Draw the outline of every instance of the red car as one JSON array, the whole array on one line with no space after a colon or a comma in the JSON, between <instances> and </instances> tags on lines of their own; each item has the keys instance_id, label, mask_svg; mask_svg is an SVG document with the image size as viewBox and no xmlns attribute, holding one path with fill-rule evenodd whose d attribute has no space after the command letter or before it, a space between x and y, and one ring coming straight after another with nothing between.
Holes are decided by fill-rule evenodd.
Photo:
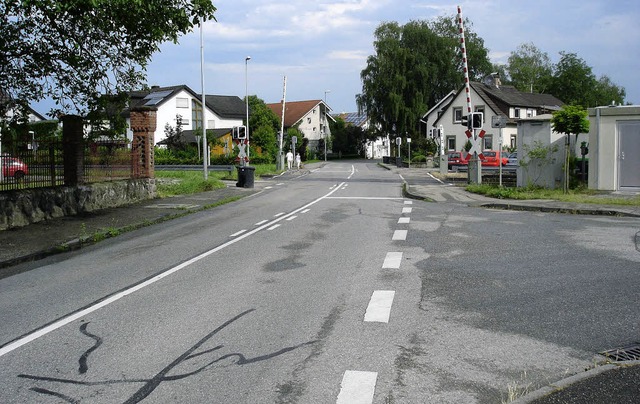
<instances>
[{"instance_id":1,"label":"red car","mask_svg":"<svg viewBox=\"0 0 640 404\"><path fill-rule=\"evenodd\" d=\"M449 152L448 155L448 168L451 169L454 167L457 167L464 166L468 165L468 159L467 161L468 154L465 156L463 153L459 152Z\"/></svg>"},{"instance_id":2,"label":"red car","mask_svg":"<svg viewBox=\"0 0 640 404\"><path fill-rule=\"evenodd\" d=\"M16 179L21 179L28 174L28 169L27 165L17 158L12 157L8 157L2 156L0 159L2 163L2 173L3 177L12 177Z\"/></svg>"},{"instance_id":3,"label":"red car","mask_svg":"<svg viewBox=\"0 0 640 404\"><path fill-rule=\"evenodd\" d=\"M482 152L484 157L481 161L481 166L488 166L497 167L500 165L505 166L508 162L508 157L507 153L503 152L499 152L494 150L487 150ZM502 157L497 157L500 156Z\"/></svg>"}]
</instances>

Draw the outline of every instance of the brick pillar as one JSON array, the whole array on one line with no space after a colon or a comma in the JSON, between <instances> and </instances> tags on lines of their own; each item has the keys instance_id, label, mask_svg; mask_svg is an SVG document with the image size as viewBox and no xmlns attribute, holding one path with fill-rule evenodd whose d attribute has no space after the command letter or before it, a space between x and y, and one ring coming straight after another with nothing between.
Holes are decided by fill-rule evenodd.
<instances>
[{"instance_id":1,"label":"brick pillar","mask_svg":"<svg viewBox=\"0 0 640 404\"><path fill-rule=\"evenodd\" d=\"M154 133L156 129L156 120L157 108L153 107L133 107L130 112L130 125L133 132L132 151L132 178L154 178Z\"/></svg>"},{"instance_id":2,"label":"brick pillar","mask_svg":"<svg viewBox=\"0 0 640 404\"><path fill-rule=\"evenodd\" d=\"M83 118L75 115L66 115L61 118L63 125L63 156L64 178L64 184L68 186L75 186L84 183L84 151L83 128Z\"/></svg>"}]
</instances>

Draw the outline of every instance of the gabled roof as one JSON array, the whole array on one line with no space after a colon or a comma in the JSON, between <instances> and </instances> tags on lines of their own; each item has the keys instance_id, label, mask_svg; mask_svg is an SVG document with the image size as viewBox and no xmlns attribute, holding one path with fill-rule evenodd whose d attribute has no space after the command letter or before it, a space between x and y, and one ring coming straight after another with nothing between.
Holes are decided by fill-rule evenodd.
<instances>
[{"instance_id":1,"label":"gabled roof","mask_svg":"<svg viewBox=\"0 0 640 404\"><path fill-rule=\"evenodd\" d=\"M179 86L159 87L153 87L148 90L143 90L130 92L130 107L143 106L152 106L159 107L176 96L180 91L185 91L198 100L202 99L201 94L198 94L186 85L177 85ZM211 95L205 95L205 102L206 107L220 117L230 119L241 119L246 116L246 107L243 101L237 96Z\"/></svg>"},{"instance_id":2,"label":"gabled roof","mask_svg":"<svg viewBox=\"0 0 640 404\"><path fill-rule=\"evenodd\" d=\"M446 109L446 108L450 102L454 99L456 95L456 91L452 90L444 97L439 101L430 109L423 115L423 119L430 115L433 112L438 109Z\"/></svg>"},{"instance_id":3,"label":"gabled roof","mask_svg":"<svg viewBox=\"0 0 640 404\"><path fill-rule=\"evenodd\" d=\"M514 86L506 85L501 85L497 86L476 82L470 82L470 86L482 100L494 113L509 116L509 107L532 108L536 108L542 113L550 111L559 110L564 104L561 100L550 94L527 93L517 90ZM459 94L465 90L463 86L455 95L452 100L458 97ZM433 124L437 123L442 117L439 117ZM517 120L510 119L509 122L513 123ZM472 97L472 102L476 104Z\"/></svg>"},{"instance_id":4,"label":"gabled roof","mask_svg":"<svg viewBox=\"0 0 640 404\"><path fill-rule=\"evenodd\" d=\"M215 112L218 116L226 118L241 119L246 118L246 106L244 101L237 96L213 95L205 95L205 101L206 105Z\"/></svg>"},{"instance_id":5,"label":"gabled roof","mask_svg":"<svg viewBox=\"0 0 640 404\"><path fill-rule=\"evenodd\" d=\"M323 100L310 100L306 101L296 101L286 102L285 110L284 125L286 127L292 127L302 119L309 112L320 104L324 104ZM268 108L272 110L278 118L280 120L282 116L282 103L274 103L270 104L266 104ZM325 105L328 111L331 108Z\"/></svg>"},{"instance_id":6,"label":"gabled roof","mask_svg":"<svg viewBox=\"0 0 640 404\"><path fill-rule=\"evenodd\" d=\"M470 82L471 86L482 99L488 102L490 100L497 103L501 102L510 107L520 107L541 108L554 110L559 109L564 103L551 94L543 94L522 92L511 86L496 86L475 82Z\"/></svg>"}]
</instances>

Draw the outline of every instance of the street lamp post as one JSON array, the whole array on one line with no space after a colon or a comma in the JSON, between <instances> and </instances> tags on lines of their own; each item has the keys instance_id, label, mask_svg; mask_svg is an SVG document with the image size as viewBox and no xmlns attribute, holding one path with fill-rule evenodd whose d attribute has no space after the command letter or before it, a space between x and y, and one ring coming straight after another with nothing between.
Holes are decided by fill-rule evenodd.
<instances>
[{"instance_id":1,"label":"street lamp post","mask_svg":"<svg viewBox=\"0 0 640 404\"><path fill-rule=\"evenodd\" d=\"M247 156L247 160L249 160L249 148L250 150L249 143L249 111L248 88L248 61L252 59L249 55L245 59L245 90L246 112L246 132ZM244 166L244 161L243 164Z\"/></svg>"},{"instance_id":2,"label":"street lamp post","mask_svg":"<svg viewBox=\"0 0 640 404\"><path fill-rule=\"evenodd\" d=\"M203 152L203 175L205 182L208 178L208 152L206 132L206 111L205 107L206 103L204 73L204 45L202 21L200 23L200 51L201 73L201 89L202 93L201 98L202 108L201 112L202 118L202 130Z\"/></svg>"}]
</instances>

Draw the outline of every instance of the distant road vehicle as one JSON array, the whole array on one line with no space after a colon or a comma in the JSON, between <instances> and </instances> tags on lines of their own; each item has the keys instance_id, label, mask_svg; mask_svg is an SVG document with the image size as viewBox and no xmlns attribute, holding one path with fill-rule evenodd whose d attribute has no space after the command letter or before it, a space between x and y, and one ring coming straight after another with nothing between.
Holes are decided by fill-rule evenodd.
<instances>
[{"instance_id":1,"label":"distant road vehicle","mask_svg":"<svg viewBox=\"0 0 640 404\"><path fill-rule=\"evenodd\" d=\"M2 156L0 158L2 162L2 171L3 177L12 177L19 180L25 177L28 173L28 168L26 164L19 159L14 157Z\"/></svg>"},{"instance_id":2,"label":"distant road vehicle","mask_svg":"<svg viewBox=\"0 0 640 404\"><path fill-rule=\"evenodd\" d=\"M482 166L497 167L501 165L504 166L508 163L508 158L505 152L501 152L493 150L487 150L482 152L484 157L481 161Z\"/></svg>"},{"instance_id":3,"label":"distant road vehicle","mask_svg":"<svg viewBox=\"0 0 640 404\"><path fill-rule=\"evenodd\" d=\"M451 171L454 167L457 168L461 166L467 166L468 164L468 159L467 161L468 153L465 157L462 152L449 152L448 155L448 167Z\"/></svg>"},{"instance_id":4,"label":"distant road vehicle","mask_svg":"<svg viewBox=\"0 0 640 404\"><path fill-rule=\"evenodd\" d=\"M508 159L507 166L518 166L518 163L517 152L512 152L514 153L509 154Z\"/></svg>"}]
</instances>

